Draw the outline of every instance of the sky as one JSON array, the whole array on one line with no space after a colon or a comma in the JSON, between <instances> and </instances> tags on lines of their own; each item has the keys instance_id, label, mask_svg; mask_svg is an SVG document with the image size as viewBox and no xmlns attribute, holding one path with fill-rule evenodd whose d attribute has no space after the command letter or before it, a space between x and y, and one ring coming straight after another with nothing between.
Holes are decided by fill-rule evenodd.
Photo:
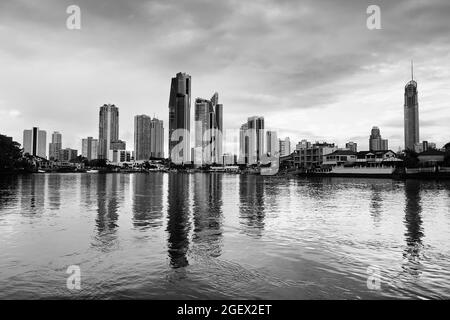
<instances>
[{"instance_id":1,"label":"sky","mask_svg":"<svg viewBox=\"0 0 450 320\"><path fill-rule=\"evenodd\" d=\"M23 130L36 126L47 131L47 143L53 130L63 134L63 146L81 150L81 139L88 136L98 137L98 112L101 105L111 103L120 108L120 139L127 141L127 149L133 149L133 117L138 114L147 114L163 120L167 138L170 80L178 71L192 75L192 103L196 97L209 98L217 91L224 108L224 128L236 129L250 116L264 116L266 129L276 130L279 137L289 136L293 145L300 140L336 142L342 148L348 140L357 142L359 151L367 149L371 126L378 126L393 151L403 146L403 101L404 87L411 77L410 63L414 59L414 78L418 82L420 122L420 139L436 143L439 148L450 140L450 0L401 1L375 0L368 1L260 0L188 0L184 1L104 0L87 1L57 0L0 0L0 133L9 135L22 144ZM71 30L66 27L68 5L78 5L81 11L81 30ZM381 29L370 30L367 26L369 4L380 6ZM193 122L194 108L192 104L191 115Z\"/></svg>"}]
</instances>

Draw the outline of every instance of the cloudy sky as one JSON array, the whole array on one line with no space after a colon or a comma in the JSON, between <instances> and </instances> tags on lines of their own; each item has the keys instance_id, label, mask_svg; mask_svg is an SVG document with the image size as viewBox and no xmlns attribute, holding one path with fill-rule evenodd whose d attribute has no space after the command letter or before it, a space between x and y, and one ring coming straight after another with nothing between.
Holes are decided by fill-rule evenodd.
<instances>
[{"instance_id":1,"label":"cloudy sky","mask_svg":"<svg viewBox=\"0 0 450 320\"><path fill-rule=\"evenodd\" d=\"M279 136L290 136L295 143L301 139L334 141L342 147L349 139L358 142L360 149L366 149L371 126L380 126L382 138L388 138L393 151L403 145L403 92L405 83L410 79L410 60L414 59L415 77L418 82L421 140L435 141L440 147L450 139L450 0L401 1L373 0L336 1L264 0L193 0L129 1L97 0L93 1L57 0L0 0L0 133L12 136L21 144L23 129L38 126L48 132L62 131L64 147L81 148L81 137L98 136L98 108L105 103L114 103L120 108L120 135L132 150L133 118L136 114L155 115L164 121L167 130L170 78L180 71L192 75L192 96L210 98L216 90L224 107L224 124L226 128L237 128L249 115L265 116L266 127L277 130ZM81 30L67 30L66 25L66 8L73 3L81 8ZM378 4L381 9L381 30L369 30L366 25L368 4Z\"/></svg>"}]
</instances>

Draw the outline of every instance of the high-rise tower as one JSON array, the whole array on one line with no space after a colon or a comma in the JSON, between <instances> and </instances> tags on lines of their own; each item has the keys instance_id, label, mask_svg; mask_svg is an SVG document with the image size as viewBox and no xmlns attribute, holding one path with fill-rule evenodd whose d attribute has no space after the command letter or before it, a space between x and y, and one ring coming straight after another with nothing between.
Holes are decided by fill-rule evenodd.
<instances>
[{"instance_id":1,"label":"high-rise tower","mask_svg":"<svg viewBox=\"0 0 450 320\"><path fill-rule=\"evenodd\" d=\"M169 102L169 157L173 162L184 163L190 161L190 156L191 152L190 147L190 120L191 98L191 76L185 73L177 73L176 77L172 78ZM174 147L181 143L173 153Z\"/></svg>"},{"instance_id":2,"label":"high-rise tower","mask_svg":"<svg viewBox=\"0 0 450 320\"><path fill-rule=\"evenodd\" d=\"M405 87L404 98L404 127L405 149L413 150L415 149L415 145L419 143L419 119L418 100L418 96L417 83L414 79L413 70L413 65L411 61L411 80L407 83Z\"/></svg>"},{"instance_id":3,"label":"high-rise tower","mask_svg":"<svg viewBox=\"0 0 450 320\"><path fill-rule=\"evenodd\" d=\"M99 116L99 134L98 159L108 159L109 153L110 148L111 150L111 142L118 142L119 132L119 113L118 108L114 105L106 104L100 107Z\"/></svg>"},{"instance_id":4,"label":"high-rise tower","mask_svg":"<svg viewBox=\"0 0 450 320\"><path fill-rule=\"evenodd\" d=\"M151 118L146 115L136 115L134 119L134 138L135 160L149 160L151 153Z\"/></svg>"},{"instance_id":5,"label":"high-rise tower","mask_svg":"<svg viewBox=\"0 0 450 320\"><path fill-rule=\"evenodd\" d=\"M33 156L38 156L42 158L46 158L46 131L41 130L40 131L38 127L34 127L30 130L23 130L23 144L24 153L27 153Z\"/></svg>"},{"instance_id":6,"label":"high-rise tower","mask_svg":"<svg viewBox=\"0 0 450 320\"><path fill-rule=\"evenodd\" d=\"M55 131L55 132L52 133L52 141L53 142L49 143L49 159L52 160L58 160L59 158L59 150L63 149L62 148L62 137L61 133Z\"/></svg>"},{"instance_id":7,"label":"high-rise tower","mask_svg":"<svg viewBox=\"0 0 450 320\"><path fill-rule=\"evenodd\" d=\"M223 105L218 103L218 93L216 92L210 100L197 98L195 102L195 147L201 151L201 163L219 163L222 155L222 151L223 139L222 135L223 125Z\"/></svg>"}]
</instances>

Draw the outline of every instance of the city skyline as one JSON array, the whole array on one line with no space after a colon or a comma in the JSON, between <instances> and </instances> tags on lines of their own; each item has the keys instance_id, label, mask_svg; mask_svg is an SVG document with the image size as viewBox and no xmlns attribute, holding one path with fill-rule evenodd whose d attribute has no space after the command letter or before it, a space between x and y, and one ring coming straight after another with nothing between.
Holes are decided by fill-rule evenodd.
<instances>
[{"instance_id":1,"label":"city skyline","mask_svg":"<svg viewBox=\"0 0 450 320\"><path fill-rule=\"evenodd\" d=\"M450 135L447 84L450 80L448 43L444 40L447 33L445 10L450 4L437 0L431 4L399 2L382 4L382 30L366 29L366 3L344 5L331 2L318 4L307 1L300 4L288 1L282 4L267 2L252 4L209 3L204 5L207 11L198 10L199 2L192 1L179 8L172 8L172 4L140 1L127 5L101 6L102 1L91 3L80 1L83 18L82 30L74 31L65 30L65 6L54 1L44 1L37 7L31 4L4 1L1 5L2 36L6 42L1 54L5 62L0 81L3 89L0 94L0 121L4 132L19 141L22 129L38 125L49 133L55 130L63 132L65 145L80 149L80 140L86 136L96 136L95 117L84 117L104 102L113 103L123 110L120 137L129 143L128 149L132 150L134 114L154 114L168 124L167 106L169 91L167 79L179 71L188 72L195 78L191 97L204 97L215 91L221 92L222 103L228 107L223 126L229 129L250 115L263 114L267 120L266 127L277 130L279 136L288 136L295 142L305 138L322 141L334 140L340 147L353 140L363 149L368 149L367 130L375 125L383 129L383 136L388 139L393 150L403 147L403 88L409 77L410 59L415 60L415 76L420 84L420 114L421 140L433 141L442 146ZM169 13L180 22L176 27L162 22L157 13ZM346 44L330 51L335 35ZM33 12L43 19L28 19L29 12ZM203 12L217 12L218 16L203 16ZM283 47L283 54L273 50L278 46ZM13 35L18 33L24 37L16 41ZM50 35L45 40L40 36L44 31ZM165 136L167 141L169 126L165 126ZM199 42L206 50L197 50ZM284 34L280 39L275 38L275 34ZM26 43L34 43L31 51ZM63 121L69 117L72 121L68 124ZM193 19L182 19L183 14Z\"/></svg>"}]
</instances>

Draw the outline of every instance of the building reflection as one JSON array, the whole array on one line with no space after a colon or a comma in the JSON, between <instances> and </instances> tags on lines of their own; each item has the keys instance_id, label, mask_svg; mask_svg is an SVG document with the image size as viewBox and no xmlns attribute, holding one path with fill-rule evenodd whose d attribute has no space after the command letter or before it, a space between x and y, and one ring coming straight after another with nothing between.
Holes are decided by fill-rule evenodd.
<instances>
[{"instance_id":1,"label":"building reflection","mask_svg":"<svg viewBox=\"0 0 450 320\"><path fill-rule=\"evenodd\" d=\"M254 175L240 175L239 189L240 207L240 216L241 222L244 227L244 232L251 236L260 237L264 228L265 209L264 204L264 180L262 177Z\"/></svg>"},{"instance_id":2,"label":"building reflection","mask_svg":"<svg viewBox=\"0 0 450 320\"><path fill-rule=\"evenodd\" d=\"M158 227L162 226L163 202L163 173L153 173L151 174L135 174L134 179L133 206L133 224L136 228L146 229L150 227Z\"/></svg>"},{"instance_id":3,"label":"building reflection","mask_svg":"<svg viewBox=\"0 0 450 320\"><path fill-rule=\"evenodd\" d=\"M422 223L421 189L421 185L420 181L414 180L405 180L405 215L404 222L406 229L405 235L406 247L402 256L406 259L403 268L409 274L415 276L419 275L421 266L420 261L420 251L422 248L422 242L423 232Z\"/></svg>"},{"instance_id":4,"label":"building reflection","mask_svg":"<svg viewBox=\"0 0 450 320\"><path fill-rule=\"evenodd\" d=\"M95 206L97 198L97 195L92 193L96 191L96 187L97 178L104 175L90 174L84 174L80 176L81 195L80 193L81 200L81 204L88 210L90 210Z\"/></svg>"},{"instance_id":5,"label":"building reflection","mask_svg":"<svg viewBox=\"0 0 450 320\"><path fill-rule=\"evenodd\" d=\"M222 224L223 219L222 210L222 174L196 174L195 178L193 204L193 219L194 227L193 242L195 250L203 254L213 257L217 257L221 255L222 245L222 233L223 235Z\"/></svg>"},{"instance_id":6,"label":"building reflection","mask_svg":"<svg viewBox=\"0 0 450 320\"><path fill-rule=\"evenodd\" d=\"M97 178L97 203L98 205L96 221L97 236L96 239L99 242L95 244L100 246L103 251L113 246L116 239L116 230L118 226L117 222L118 218L118 210L121 199L119 189L120 175L116 174L99 174Z\"/></svg>"},{"instance_id":7,"label":"building reflection","mask_svg":"<svg viewBox=\"0 0 450 320\"><path fill-rule=\"evenodd\" d=\"M18 175L4 175L0 177L0 210L7 207L11 206L15 206L18 201L19 197L17 194L18 190L20 187L20 181Z\"/></svg>"},{"instance_id":8,"label":"building reflection","mask_svg":"<svg viewBox=\"0 0 450 320\"><path fill-rule=\"evenodd\" d=\"M48 189L49 191L47 196L49 207L52 210L59 210L61 205L61 175L57 174L51 174L49 175L48 176Z\"/></svg>"},{"instance_id":9,"label":"building reflection","mask_svg":"<svg viewBox=\"0 0 450 320\"><path fill-rule=\"evenodd\" d=\"M382 196L383 190L385 190L386 189L384 184L373 183L371 186L370 207L370 214L373 220L375 225L379 225L381 218L382 207L383 201Z\"/></svg>"},{"instance_id":10,"label":"building reflection","mask_svg":"<svg viewBox=\"0 0 450 320\"><path fill-rule=\"evenodd\" d=\"M168 199L167 197L168 207L167 212L168 252L170 261L170 265L174 268L184 267L188 266L187 252L189 248L189 233L190 229L189 212L189 186L190 174L169 174L168 183Z\"/></svg>"},{"instance_id":11,"label":"building reflection","mask_svg":"<svg viewBox=\"0 0 450 320\"><path fill-rule=\"evenodd\" d=\"M46 181L49 175L43 174L34 174L32 175L27 175L22 177L20 188L21 200L21 207L22 213L30 213L32 214L43 213L45 208L45 194L47 185Z\"/></svg>"}]
</instances>

